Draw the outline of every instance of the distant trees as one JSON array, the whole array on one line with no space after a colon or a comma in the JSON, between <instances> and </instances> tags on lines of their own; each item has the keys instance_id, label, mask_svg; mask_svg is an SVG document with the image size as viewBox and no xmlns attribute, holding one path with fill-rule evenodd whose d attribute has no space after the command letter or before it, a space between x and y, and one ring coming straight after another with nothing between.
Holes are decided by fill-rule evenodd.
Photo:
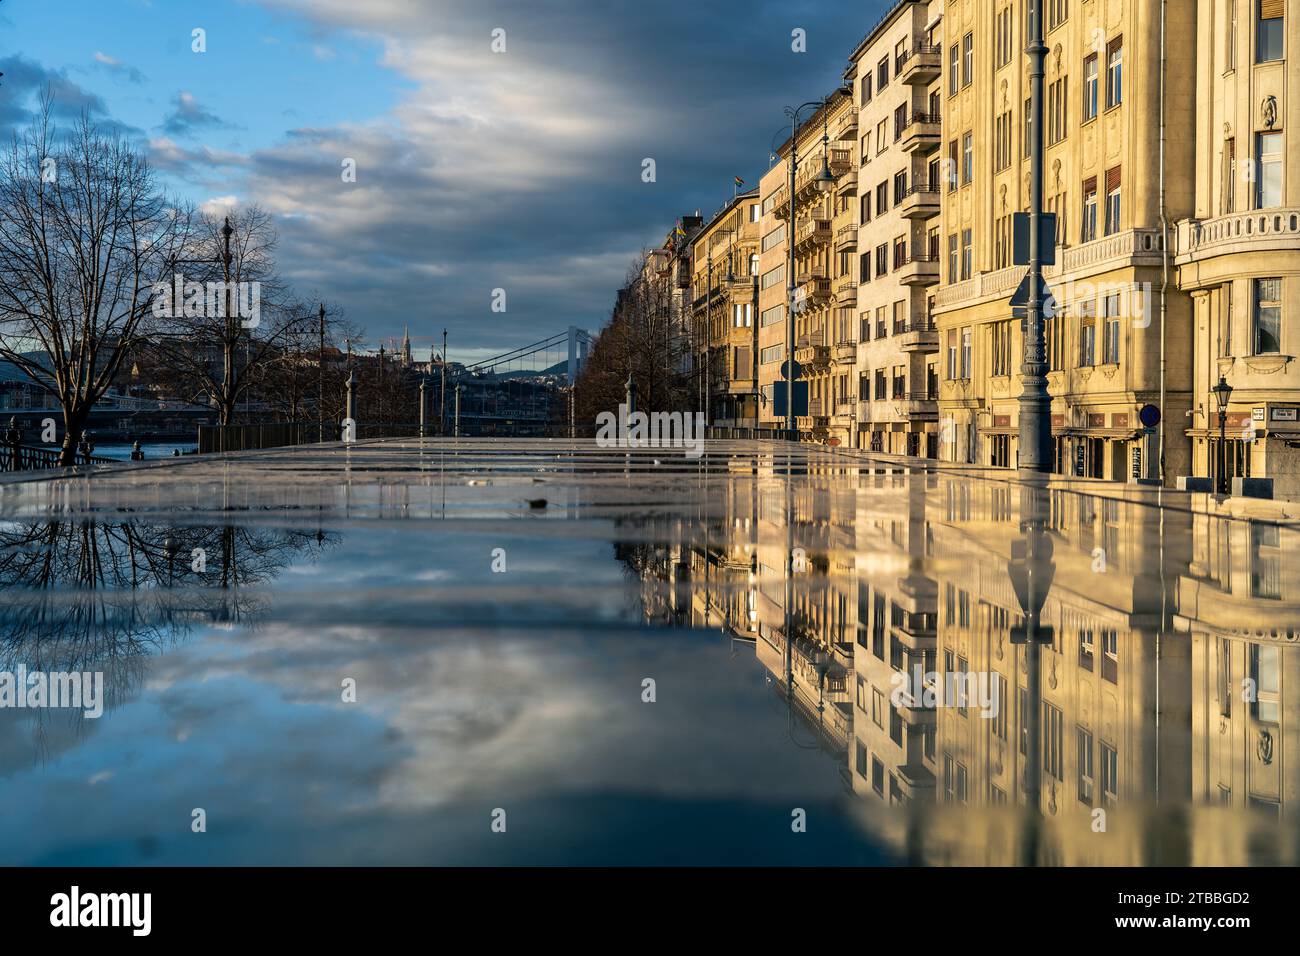
<instances>
[{"instance_id":1,"label":"distant trees","mask_svg":"<svg viewBox=\"0 0 1300 956\"><path fill-rule=\"evenodd\" d=\"M577 381L574 400L576 428L585 433L593 428L598 413L615 411L625 399L625 386L630 374L635 379L638 408L645 411L692 411L694 391L687 365L689 346L675 300L672 278L647 251L642 253L631 266L626 286L620 291L609 322L596 339Z\"/></svg>"},{"instance_id":2,"label":"distant trees","mask_svg":"<svg viewBox=\"0 0 1300 956\"><path fill-rule=\"evenodd\" d=\"M36 120L0 154L0 355L57 400L63 415L62 464L74 464L77 443L95 403L107 392L127 356L139 346L150 322L153 284L192 239L193 218L187 210L165 199L144 156L118 135L101 130L85 115L65 134L55 128L48 96Z\"/></svg>"}]
</instances>

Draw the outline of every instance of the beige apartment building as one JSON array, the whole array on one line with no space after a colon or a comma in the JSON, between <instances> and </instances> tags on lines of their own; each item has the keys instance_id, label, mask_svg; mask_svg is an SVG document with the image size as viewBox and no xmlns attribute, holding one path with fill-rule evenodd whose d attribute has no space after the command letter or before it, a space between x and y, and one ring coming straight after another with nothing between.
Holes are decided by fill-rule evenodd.
<instances>
[{"instance_id":1,"label":"beige apartment building","mask_svg":"<svg viewBox=\"0 0 1300 956\"><path fill-rule=\"evenodd\" d=\"M695 367L701 391L701 409L710 425L725 427L754 426L757 396L754 368L757 324L760 208L757 188L735 195L708 220L691 239L691 306Z\"/></svg>"},{"instance_id":2,"label":"beige apartment building","mask_svg":"<svg viewBox=\"0 0 1300 956\"><path fill-rule=\"evenodd\" d=\"M796 425L803 440L849 446L855 433L856 401L855 367L857 330L851 321L858 291L854 270L837 236L849 236L856 221L857 162L856 157L857 110L846 88L836 88L817 111L803 117L796 144L788 140L777 150L778 159L760 182L761 209L759 267L759 374L764 403L762 422L765 427L784 427L774 411L773 389L786 359L787 270L788 244L794 243L793 303L796 360L809 387L808 416L799 416ZM790 223L789 164L792 147L797 158L794 224ZM829 171L834 183L829 183L823 171Z\"/></svg>"},{"instance_id":3,"label":"beige apartment building","mask_svg":"<svg viewBox=\"0 0 1300 956\"><path fill-rule=\"evenodd\" d=\"M857 333L857 447L891 454L937 457L938 338L930 318L929 291L939 283L941 97L943 3L926 0L903 0L853 49L846 77L852 84L858 112L857 228L836 232L836 252L843 270L857 277L857 303L838 306L836 320Z\"/></svg>"},{"instance_id":4,"label":"beige apartment building","mask_svg":"<svg viewBox=\"0 0 1300 956\"><path fill-rule=\"evenodd\" d=\"M1294 304L1300 291L1300 156L1291 149L1300 143L1292 134L1300 124L1300 72L1289 69L1290 51L1300 49L1300 5L1292 0L1198 0L1196 8L1195 216L1178 224L1177 282L1194 302L1195 358L1193 404L1185 429L1192 443L1192 474L1218 476L1222 460L1228 476L1272 477L1278 496L1300 496L1300 370L1294 357L1300 354L1300 312ZM1222 377L1233 390L1227 407L1226 448L1219 446L1218 402L1212 390Z\"/></svg>"},{"instance_id":5,"label":"beige apartment building","mask_svg":"<svg viewBox=\"0 0 1300 956\"><path fill-rule=\"evenodd\" d=\"M1191 406L1192 302L1173 276L1173 224L1193 214L1196 63L1197 19L1194 3L1168 3L1162 31L1162 4L1151 0L1043 0L1047 55L1044 100L1045 205L1057 215L1057 261L1044 274L1057 302L1045 326L1056 472L1129 482L1158 476L1161 442L1168 480L1188 471L1191 453L1183 425ZM941 348L940 458L1012 468L1017 464L1023 334L1008 302L1028 270L1013 264L1013 213L1029 209L1027 3L998 0L944 0L942 279L933 301ZM1137 417L1147 403L1164 408L1162 428L1146 433ZM1162 64L1161 49L1177 52Z\"/></svg>"}]
</instances>

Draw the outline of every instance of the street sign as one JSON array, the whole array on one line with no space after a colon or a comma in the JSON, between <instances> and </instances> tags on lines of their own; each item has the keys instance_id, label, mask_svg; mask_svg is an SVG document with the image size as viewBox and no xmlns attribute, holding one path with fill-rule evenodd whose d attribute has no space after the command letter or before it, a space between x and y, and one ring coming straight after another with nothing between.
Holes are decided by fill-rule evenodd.
<instances>
[{"instance_id":1,"label":"street sign","mask_svg":"<svg viewBox=\"0 0 1300 956\"><path fill-rule=\"evenodd\" d=\"M1030 214L1021 212L1013 213L1013 265L1030 265ZM1057 217L1055 213L1042 213L1039 224L1040 246L1039 251L1041 263L1045 265L1056 265L1056 247Z\"/></svg>"},{"instance_id":2,"label":"street sign","mask_svg":"<svg viewBox=\"0 0 1300 956\"><path fill-rule=\"evenodd\" d=\"M803 367L797 362L793 363L794 374L791 376L786 372L791 362L785 362L781 364L780 375L780 379L791 379L798 380L803 377Z\"/></svg>"},{"instance_id":3,"label":"street sign","mask_svg":"<svg viewBox=\"0 0 1300 956\"><path fill-rule=\"evenodd\" d=\"M809 383L797 381L794 384L794 416L807 416L809 408ZM774 415L779 419L785 418L787 414L786 395L786 381L778 380L773 385L773 393Z\"/></svg>"},{"instance_id":4,"label":"street sign","mask_svg":"<svg viewBox=\"0 0 1300 956\"><path fill-rule=\"evenodd\" d=\"M1161 421L1161 412L1159 408L1152 404L1147 404L1139 411L1139 419L1145 428L1155 428Z\"/></svg>"},{"instance_id":5,"label":"street sign","mask_svg":"<svg viewBox=\"0 0 1300 956\"><path fill-rule=\"evenodd\" d=\"M1027 273L1010 300L1010 304L1013 309L1027 309L1030 295L1030 273ZM1051 317L1055 315L1055 300L1045 280L1040 275L1040 301L1043 306L1043 313L1045 317Z\"/></svg>"}]
</instances>

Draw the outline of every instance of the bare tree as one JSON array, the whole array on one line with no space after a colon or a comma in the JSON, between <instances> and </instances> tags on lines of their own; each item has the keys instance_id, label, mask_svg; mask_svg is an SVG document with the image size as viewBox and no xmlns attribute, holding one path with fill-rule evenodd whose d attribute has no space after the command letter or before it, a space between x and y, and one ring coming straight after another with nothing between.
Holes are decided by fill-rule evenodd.
<instances>
[{"instance_id":1,"label":"bare tree","mask_svg":"<svg viewBox=\"0 0 1300 956\"><path fill-rule=\"evenodd\" d=\"M242 401L250 400L256 388L269 382L269 367L283 362L286 352L304 344L314 335L318 321L318 311L293 300L279 278L274 257L277 237L270 213L251 205L222 217L200 214L193 239L175 261L170 290L159 289L159 299L166 298L168 307L158 309L160 326L154 344L176 372L178 383L188 383L190 400L206 401L217 409L221 425L233 424ZM268 411L264 402L258 404L259 414Z\"/></svg>"},{"instance_id":2,"label":"bare tree","mask_svg":"<svg viewBox=\"0 0 1300 956\"><path fill-rule=\"evenodd\" d=\"M635 379L639 408L649 411L690 411L692 395L689 376L684 370L689 343L674 312L673 281L654 256L643 252L630 267L627 284L619 293L608 325L599 334L575 386L575 420L585 429L592 427L599 412L614 411L624 399L626 382L630 374Z\"/></svg>"},{"instance_id":3,"label":"bare tree","mask_svg":"<svg viewBox=\"0 0 1300 956\"><path fill-rule=\"evenodd\" d=\"M62 465L75 464L76 446L95 403L107 392L127 355L138 345L151 318L152 286L188 240L191 218L187 211L170 204L158 189L153 172L141 153L119 136L104 132L84 113L65 137L52 120L52 99L47 95L34 124L14 137L8 150L0 155L0 355L56 399L63 413Z\"/></svg>"}]
</instances>

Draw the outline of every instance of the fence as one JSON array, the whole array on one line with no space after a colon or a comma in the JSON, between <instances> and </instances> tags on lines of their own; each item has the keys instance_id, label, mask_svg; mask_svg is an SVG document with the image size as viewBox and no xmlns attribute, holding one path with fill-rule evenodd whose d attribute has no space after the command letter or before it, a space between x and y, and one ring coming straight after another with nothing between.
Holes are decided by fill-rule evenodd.
<instances>
[{"instance_id":1,"label":"fence","mask_svg":"<svg viewBox=\"0 0 1300 956\"><path fill-rule=\"evenodd\" d=\"M199 454L256 450L342 440L342 425L336 422L279 422L221 426L199 426L197 443ZM353 439L399 437L418 437L419 424L397 423L393 424L361 424L354 426Z\"/></svg>"},{"instance_id":2,"label":"fence","mask_svg":"<svg viewBox=\"0 0 1300 956\"><path fill-rule=\"evenodd\" d=\"M61 450L55 448L41 447L4 443L0 445L0 472L30 471L60 467ZM85 456L78 453L77 464L111 464L116 463L113 459Z\"/></svg>"}]
</instances>

